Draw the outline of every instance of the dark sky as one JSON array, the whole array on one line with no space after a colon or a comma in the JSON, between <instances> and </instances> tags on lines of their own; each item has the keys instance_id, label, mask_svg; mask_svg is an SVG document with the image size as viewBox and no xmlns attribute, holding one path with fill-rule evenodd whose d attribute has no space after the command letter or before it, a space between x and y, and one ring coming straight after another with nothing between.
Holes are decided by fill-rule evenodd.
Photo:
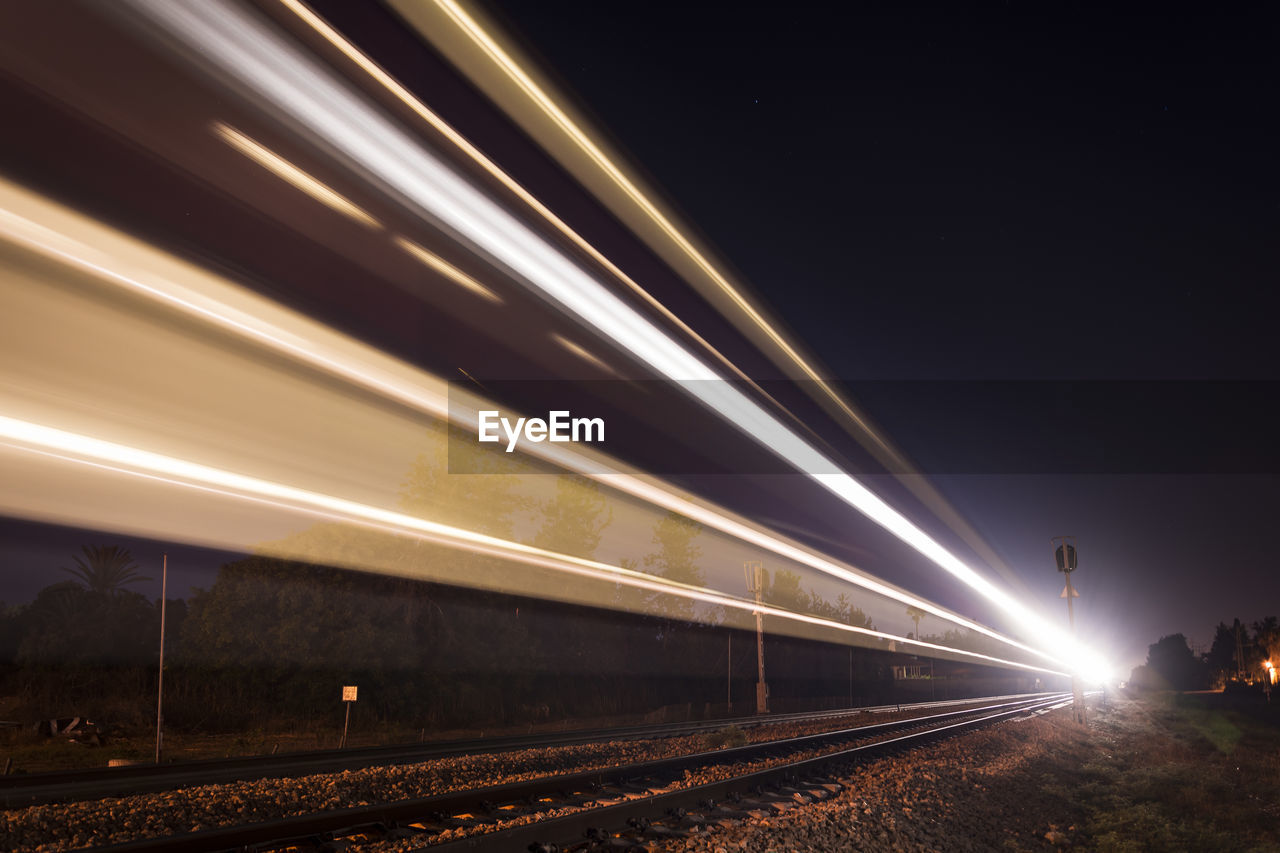
<instances>
[{"instance_id":1,"label":"dark sky","mask_svg":"<svg viewBox=\"0 0 1280 853\"><path fill-rule=\"evenodd\" d=\"M1280 587L1268 538L1280 505L1280 484L1267 428L1274 399L1194 412L1180 385L1154 386L1152 380L1280 379L1280 339L1274 334L1280 229L1274 10L1218 12L1199 5L1133 15L1072 4L857 4L815 8L727 3L630 4L539 1L489 5L727 258L835 376L848 380L1024 380L1024 404L1049 380L1128 380L1154 403L1148 420L1093 418L1091 438L1105 444L1112 429L1127 439L1194 414L1201 426L1154 438L1141 463L1124 456L1091 457L1089 472L1051 456L1064 437L1050 424L1017 432L1033 451L1041 437L1047 453L1024 473L971 468L937 482L1049 607L1062 584L1050 561L1048 537L1066 532L1080 536L1083 623L1127 671L1160 635L1179 631L1204 644L1218 621L1280 612ZM895 440L917 457L945 455L947 410L917 399L909 406L871 409ZM967 446L998 443L1006 412L997 407L956 437ZM1224 448L1234 454L1231 465L1216 464Z\"/></svg>"}]
</instances>

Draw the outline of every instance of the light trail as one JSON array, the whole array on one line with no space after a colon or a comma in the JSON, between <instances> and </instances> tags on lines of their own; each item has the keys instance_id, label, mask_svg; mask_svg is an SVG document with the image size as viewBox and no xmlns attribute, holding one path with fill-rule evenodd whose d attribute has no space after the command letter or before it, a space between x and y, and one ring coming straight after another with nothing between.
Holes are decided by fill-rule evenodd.
<instances>
[{"instance_id":1,"label":"light trail","mask_svg":"<svg viewBox=\"0 0 1280 853\"><path fill-rule=\"evenodd\" d=\"M261 503L413 537L433 543L551 569L555 571L752 613L757 611L776 618L947 653L1002 666L1057 675L1067 673L961 649L907 638L769 606L616 566L556 552L305 489L266 480L75 433L0 415L0 445L26 450L68 461L229 497Z\"/></svg>"},{"instance_id":2,"label":"light trail","mask_svg":"<svg viewBox=\"0 0 1280 853\"><path fill-rule=\"evenodd\" d=\"M716 372L603 286L560 251L470 183L312 59L237 10L224 4L129 0L137 8L199 53L361 168L397 190L431 218L442 222L470 247L629 352L658 373L679 384L706 407L991 602L1025 634L1062 653L1071 667L1082 671L1100 668L1098 656L991 583L742 393L720 379Z\"/></svg>"},{"instance_id":3,"label":"light trail","mask_svg":"<svg viewBox=\"0 0 1280 853\"><path fill-rule=\"evenodd\" d=\"M886 450L890 451L871 427L830 385L820 373L707 257L602 149L583 129L475 18L455 0L432 0L433 4L501 73L617 187L743 314L812 381L818 384L843 413ZM407 20L429 37L434 33L431 27L423 26L421 15L428 5L391 0L391 5ZM334 32L312 13L297 0L280 0L319 31ZM453 56L448 39L432 38L433 42ZM384 83L389 88L404 89L392 80ZM644 293L639 285L627 280L636 291ZM339 34L325 35L332 41L341 38ZM379 80L390 79L378 69Z\"/></svg>"},{"instance_id":4,"label":"light trail","mask_svg":"<svg viewBox=\"0 0 1280 853\"><path fill-rule=\"evenodd\" d=\"M616 376L617 372L597 356L580 345L556 333L551 333L550 339L564 349L581 359L594 366L603 372Z\"/></svg>"},{"instance_id":5,"label":"light trail","mask_svg":"<svg viewBox=\"0 0 1280 853\"><path fill-rule=\"evenodd\" d=\"M479 410L495 408L493 402L455 391L452 402L445 382L196 267L180 262L145 244L0 180L0 238L98 278L105 284L154 301L218 329L267 348L340 379L433 417L475 430ZM940 619L1052 662L1057 658L822 555L718 507L705 503L588 448L546 443L527 445L526 453L560 468L587 476L646 503L676 513L746 543L904 605L916 607Z\"/></svg>"},{"instance_id":6,"label":"light trail","mask_svg":"<svg viewBox=\"0 0 1280 853\"><path fill-rule=\"evenodd\" d=\"M255 162L304 193L335 211L367 227L375 229L382 227L377 220L361 208L337 192L284 158L237 130L219 121L214 126L214 131L230 145Z\"/></svg>"},{"instance_id":7,"label":"light trail","mask_svg":"<svg viewBox=\"0 0 1280 853\"><path fill-rule=\"evenodd\" d=\"M492 302L500 304L504 301L492 290L443 259L419 245L396 234L392 239L394 243L415 258L433 270L470 291Z\"/></svg>"},{"instance_id":8,"label":"light trail","mask_svg":"<svg viewBox=\"0 0 1280 853\"><path fill-rule=\"evenodd\" d=\"M780 351L784 359L773 359L785 369L788 361L822 392L813 396L824 408L849 421L845 429L891 472L914 473L913 465L782 333L697 243L678 228L678 217L652 200L633 176L587 131L588 125L555 99L553 87L520 66L514 51L502 44L459 0L387 0L400 15L451 60L518 123L597 195L622 221L635 227L635 220L592 180L593 168L674 247L677 255L692 262L681 269L703 275L710 286L710 297L721 292L746 319L745 323L729 316L748 336L753 327ZM919 477L899 477L901 484L1013 585L1024 586L989 545L931 484ZM297 0L280 0L347 55L359 53ZM370 72L403 100L413 97L379 69ZM522 103L532 104L537 117L548 121L552 130L545 133L542 121L531 121ZM674 258L651 239L648 245L671 263ZM588 168L579 168L573 150L585 155ZM712 349L711 353L744 378L740 371ZM652 302L652 298L629 279L626 283ZM498 69L498 86L485 68ZM693 286L700 287L697 274L690 277ZM569 151L557 141L569 139ZM651 232L636 228L642 239ZM475 48L475 54L464 49L468 43ZM365 58L361 67L374 64ZM753 389L768 397L752 382Z\"/></svg>"},{"instance_id":9,"label":"light trail","mask_svg":"<svg viewBox=\"0 0 1280 853\"><path fill-rule=\"evenodd\" d=\"M431 128L454 146L600 266L743 382L749 385L765 398L772 399L757 383L678 316L561 219L550 209L407 89L299 0L278 0L281 4L418 116Z\"/></svg>"}]
</instances>

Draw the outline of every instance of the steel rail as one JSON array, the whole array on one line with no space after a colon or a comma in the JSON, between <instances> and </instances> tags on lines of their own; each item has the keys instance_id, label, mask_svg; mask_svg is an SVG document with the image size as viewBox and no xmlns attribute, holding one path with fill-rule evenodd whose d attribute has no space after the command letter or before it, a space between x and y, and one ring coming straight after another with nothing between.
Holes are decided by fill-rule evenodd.
<instances>
[{"instance_id":1,"label":"steel rail","mask_svg":"<svg viewBox=\"0 0 1280 853\"><path fill-rule=\"evenodd\" d=\"M421 833L405 826L424 821L436 824L438 830L467 824L467 816L482 814L501 816L505 806L551 801L550 807L580 806L612 795L600 792L610 787L635 790L634 780L660 777L679 778L686 769L754 759L829 743L858 740L926 726L953 729L967 724L955 722L961 718L996 711L982 720L1030 712L1064 701L1060 693L1048 698L1034 698L785 739L622 766L576 772L410 800L341 809L271 821L131 841L96 849L117 853L153 853L170 850L197 853L250 849L269 849L297 842L324 844L326 839L368 831L395 837L417 836ZM529 843L564 837L567 826L581 839L578 827L608 826L618 816L650 819L654 812L647 804L660 801L665 805L655 813L659 816L676 801L695 804L710 795L705 791L690 799L683 792L703 792L705 785L613 805L598 805L576 814L509 830L498 830L432 846L441 850L517 850ZM796 773L795 769L832 756L822 756L737 778L755 780L760 773ZM864 747L853 747L830 755L847 756ZM509 841L509 833L516 833L527 841ZM534 828L553 827L540 836ZM482 843L502 846L481 848L473 846ZM915 735L892 739L891 744ZM430 835L421 832L424 843Z\"/></svg>"},{"instance_id":2,"label":"steel rail","mask_svg":"<svg viewBox=\"0 0 1280 853\"><path fill-rule=\"evenodd\" d=\"M388 766L463 755L477 755L521 749L576 745L605 741L653 739L714 731L732 725L744 728L770 724L843 717L859 713L877 713L957 706L1005 700L1029 699L1047 694L1019 694L949 701L850 708L825 711L606 728L568 730L521 735L287 753L283 755L239 757L80 770L0 776L0 805L6 809L43 803L147 793L192 785L247 781L264 778L285 778L377 766Z\"/></svg>"},{"instance_id":3,"label":"steel rail","mask_svg":"<svg viewBox=\"0 0 1280 853\"><path fill-rule=\"evenodd\" d=\"M641 800L593 809L543 821L429 846L430 853L504 853L515 850L569 851L578 847L598 849L588 838L606 842L604 849L619 849L611 840L615 833L629 831L634 835L632 851L648 850L643 841L649 835L683 835L681 825L708 823L707 814L722 811L739 818L743 810L758 807L769 809L777 802L802 803L817 799L810 792L825 783L827 792L843 786L821 779L808 783L801 781L836 766L888 755L965 733L1023 714L1064 707L1072 701L1068 696L969 720L931 728L893 738L697 786L659 794ZM745 792L756 792L757 800L744 803L731 799ZM799 786L809 784L809 791Z\"/></svg>"}]
</instances>

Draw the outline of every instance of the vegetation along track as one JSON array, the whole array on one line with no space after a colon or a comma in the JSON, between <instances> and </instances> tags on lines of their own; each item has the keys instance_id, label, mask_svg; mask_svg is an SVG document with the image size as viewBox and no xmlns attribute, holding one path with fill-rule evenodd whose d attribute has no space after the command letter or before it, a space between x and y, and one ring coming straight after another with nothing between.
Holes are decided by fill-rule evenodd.
<instances>
[{"instance_id":1,"label":"vegetation along track","mask_svg":"<svg viewBox=\"0 0 1280 853\"><path fill-rule=\"evenodd\" d=\"M335 810L272 821L134 841L103 848L114 853L171 850L198 851L296 849L328 849L385 842L395 850L427 848L438 852L603 849L641 848L643 840L682 834L695 826L792 803L824 798L841 787L827 775L838 764L918 745L1012 717L1048 710L1070 699L1055 695L990 704L937 714L609 768L547 776L509 784L452 792L432 797Z\"/></svg>"}]
</instances>

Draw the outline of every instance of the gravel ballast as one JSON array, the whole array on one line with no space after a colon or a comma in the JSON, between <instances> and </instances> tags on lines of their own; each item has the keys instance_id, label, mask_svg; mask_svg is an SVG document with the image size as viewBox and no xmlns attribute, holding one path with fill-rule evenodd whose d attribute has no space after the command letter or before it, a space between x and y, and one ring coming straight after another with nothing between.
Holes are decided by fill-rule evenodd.
<instances>
[{"instance_id":1,"label":"gravel ballast","mask_svg":"<svg viewBox=\"0 0 1280 853\"><path fill-rule=\"evenodd\" d=\"M705 751L705 736L691 736L533 749L483 755L437 759L414 764L364 769L286 779L269 779L192 787L168 792L12 809L0 812L0 849L43 853L274 819L368 804L428 797L453 791L526 780L559 773L615 766ZM942 712L956 708L936 708L921 712L855 714L844 717L756 726L743 730L746 741L759 742Z\"/></svg>"},{"instance_id":2,"label":"gravel ballast","mask_svg":"<svg viewBox=\"0 0 1280 853\"><path fill-rule=\"evenodd\" d=\"M869 761L836 776L846 787L832 798L775 814L739 821L652 848L663 853L804 853L808 851L1025 851L1070 850L1128 853L1179 851L1279 853L1280 844L1280 711L1256 701L1244 708L1221 696L1111 696L1104 707L1091 707L1087 728L1072 722L1070 709L1010 722L892 757Z\"/></svg>"}]
</instances>

